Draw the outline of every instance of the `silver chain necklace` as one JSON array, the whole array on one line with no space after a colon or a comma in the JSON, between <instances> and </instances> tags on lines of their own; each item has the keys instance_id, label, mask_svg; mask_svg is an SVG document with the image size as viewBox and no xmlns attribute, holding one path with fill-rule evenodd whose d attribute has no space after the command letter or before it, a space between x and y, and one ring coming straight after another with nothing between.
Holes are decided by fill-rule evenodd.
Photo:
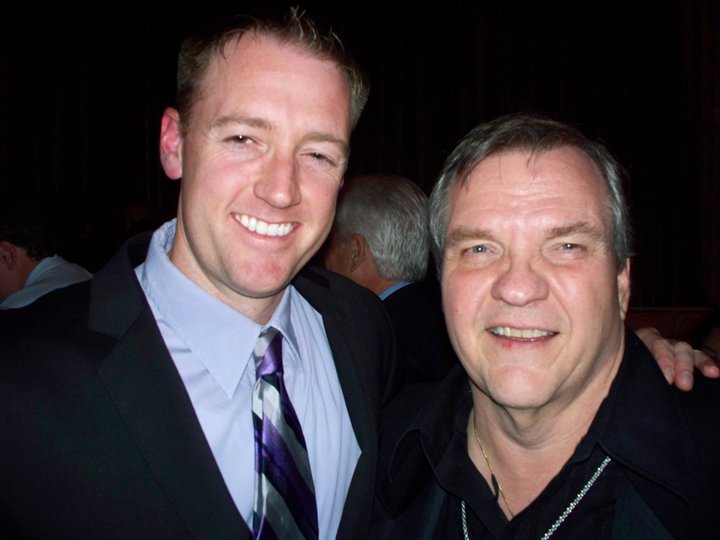
<instances>
[{"instance_id":1,"label":"silver chain necklace","mask_svg":"<svg viewBox=\"0 0 720 540\"><path fill-rule=\"evenodd\" d=\"M571 513L593 485L597 479L611 461L611 457L607 456L605 458L589 480L565 509L556 520L550 528L541 538L541 540L548 540ZM464 540L470 540L469 535L467 521L465 500L461 500L461 515Z\"/></svg>"}]
</instances>

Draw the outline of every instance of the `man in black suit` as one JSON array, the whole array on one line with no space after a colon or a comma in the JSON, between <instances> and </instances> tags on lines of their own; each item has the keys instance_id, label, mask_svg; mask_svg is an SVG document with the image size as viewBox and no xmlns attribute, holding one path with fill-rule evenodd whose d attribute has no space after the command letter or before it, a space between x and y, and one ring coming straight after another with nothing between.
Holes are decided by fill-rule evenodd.
<instances>
[{"instance_id":1,"label":"man in black suit","mask_svg":"<svg viewBox=\"0 0 720 540\"><path fill-rule=\"evenodd\" d=\"M319 538L366 538L375 477L377 421L391 383L394 356L390 326L378 300L363 289L323 271L300 271L328 235L348 156L349 136L367 98L367 85L333 33L321 34L309 20L294 11L285 23L244 18L184 42L179 58L177 106L164 111L160 139L161 162L168 177L182 180L177 220L167 223L151 236L132 239L90 283L66 288L0 321L0 426L3 442L0 446L0 536L27 538L252 538L255 477L251 401L256 372L251 353L260 333L271 325L281 330L285 384L304 433L316 495Z\"/></svg>"},{"instance_id":2,"label":"man in black suit","mask_svg":"<svg viewBox=\"0 0 720 540\"><path fill-rule=\"evenodd\" d=\"M354 177L344 185L339 197L335 222L323 254L323 262L326 268L342 275L369 289L379 296L391 320L396 337L398 361L407 383L437 381L443 378L456 361L447 336L437 291L425 284L425 279L430 256L430 242L427 213L427 197L415 183L405 177L375 174Z\"/></svg>"}]
</instances>

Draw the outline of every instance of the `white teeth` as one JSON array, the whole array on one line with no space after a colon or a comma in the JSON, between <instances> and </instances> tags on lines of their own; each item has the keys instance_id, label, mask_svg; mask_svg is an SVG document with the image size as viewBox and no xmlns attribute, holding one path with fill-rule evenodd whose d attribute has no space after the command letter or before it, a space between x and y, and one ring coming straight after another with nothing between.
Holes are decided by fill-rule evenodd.
<instances>
[{"instance_id":1,"label":"white teeth","mask_svg":"<svg viewBox=\"0 0 720 540\"><path fill-rule=\"evenodd\" d=\"M236 218L242 225L252 232L266 236L285 236L293 230L294 226L290 223L279 224L275 223L269 223L244 214L237 218Z\"/></svg>"},{"instance_id":2,"label":"white teeth","mask_svg":"<svg viewBox=\"0 0 720 540\"><path fill-rule=\"evenodd\" d=\"M535 339L554 335L554 332L545 331L536 329L518 329L507 327L493 327L488 330L495 335L506 337L528 339Z\"/></svg>"}]
</instances>

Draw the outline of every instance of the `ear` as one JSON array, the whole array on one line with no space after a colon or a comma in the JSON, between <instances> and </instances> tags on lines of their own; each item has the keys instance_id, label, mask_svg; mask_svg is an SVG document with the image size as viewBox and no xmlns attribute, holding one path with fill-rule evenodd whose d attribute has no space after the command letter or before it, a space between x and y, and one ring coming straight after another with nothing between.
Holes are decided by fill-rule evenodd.
<instances>
[{"instance_id":1,"label":"ear","mask_svg":"<svg viewBox=\"0 0 720 540\"><path fill-rule=\"evenodd\" d=\"M350 269L352 273L362 266L365 259L369 254L369 249L365 240L360 234L352 234L348 241L348 247L350 251Z\"/></svg>"},{"instance_id":2,"label":"ear","mask_svg":"<svg viewBox=\"0 0 720 540\"><path fill-rule=\"evenodd\" d=\"M183 141L181 131L179 112L173 108L167 108L164 112L161 120L160 143L160 159L164 170L167 176L171 179L179 179L182 175L182 147Z\"/></svg>"},{"instance_id":3,"label":"ear","mask_svg":"<svg viewBox=\"0 0 720 540\"><path fill-rule=\"evenodd\" d=\"M16 268L17 264L17 249L15 245L7 241L3 240L4 241L0 241L0 264L5 267L8 271L12 271Z\"/></svg>"},{"instance_id":4,"label":"ear","mask_svg":"<svg viewBox=\"0 0 720 540\"><path fill-rule=\"evenodd\" d=\"M624 268L618 274L617 280L618 294L618 299L620 310L621 319L625 320L628 308L630 295L630 258L626 259Z\"/></svg>"}]
</instances>

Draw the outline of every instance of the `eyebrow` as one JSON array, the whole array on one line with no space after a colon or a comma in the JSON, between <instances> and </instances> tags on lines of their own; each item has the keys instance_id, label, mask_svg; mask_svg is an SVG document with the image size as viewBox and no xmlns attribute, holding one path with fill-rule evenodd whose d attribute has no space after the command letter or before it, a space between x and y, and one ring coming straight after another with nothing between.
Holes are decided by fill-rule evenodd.
<instances>
[{"instance_id":1,"label":"eyebrow","mask_svg":"<svg viewBox=\"0 0 720 540\"><path fill-rule=\"evenodd\" d=\"M598 241L605 241L605 235L596 227L586 222L577 222L562 226L551 228L546 235L547 239L553 239L565 236L576 234L584 235Z\"/></svg>"},{"instance_id":2,"label":"eyebrow","mask_svg":"<svg viewBox=\"0 0 720 540\"><path fill-rule=\"evenodd\" d=\"M234 124L270 130L272 129L272 124L266 119L258 117L236 116L224 116L212 122L211 129L220 128Z\"/></svg>"},{"instance_id":3,"label":"eyebrow","mask_svg":"<svg viewBox=\"0 0 720 540\"><path fill-rule=\"evenodd\" d=\"M596 241L605 241L605 235L596 227L586 222L576 222L571 224L550 228L546 235L546 239L553 239L575 234L585 235ZM490 230L474 228L459 227L449 232L446 241L446 248L450 248L460 243L470 240L484 240L495 241L496 237Z\"/></svg>"},{"instance_id":4,"label":"eyebrow","mask_svg":"<svg viewBox=\"0 0 720 540\"><path fill-rule=\"evenodd\" d=\"M485 239L493 241L495 238L491 231L487 229L482 229L462 227L457 227L448 233L446 241L446 248L450 248L457 244L470 240Z\"/></svg>"},{"instance_id":5,"label":"eyebrow","mask_svg":"<svg viewBox=\"0 0 720 540\"><path fill-rule=\"evenodd\" d=\"M346 159L350 153L350 149L349 145L347 141L324 132L311 132L304 137L304 141L305 140L316 142L327 142L339 146Z\"/></svg>"}]
</instances>

